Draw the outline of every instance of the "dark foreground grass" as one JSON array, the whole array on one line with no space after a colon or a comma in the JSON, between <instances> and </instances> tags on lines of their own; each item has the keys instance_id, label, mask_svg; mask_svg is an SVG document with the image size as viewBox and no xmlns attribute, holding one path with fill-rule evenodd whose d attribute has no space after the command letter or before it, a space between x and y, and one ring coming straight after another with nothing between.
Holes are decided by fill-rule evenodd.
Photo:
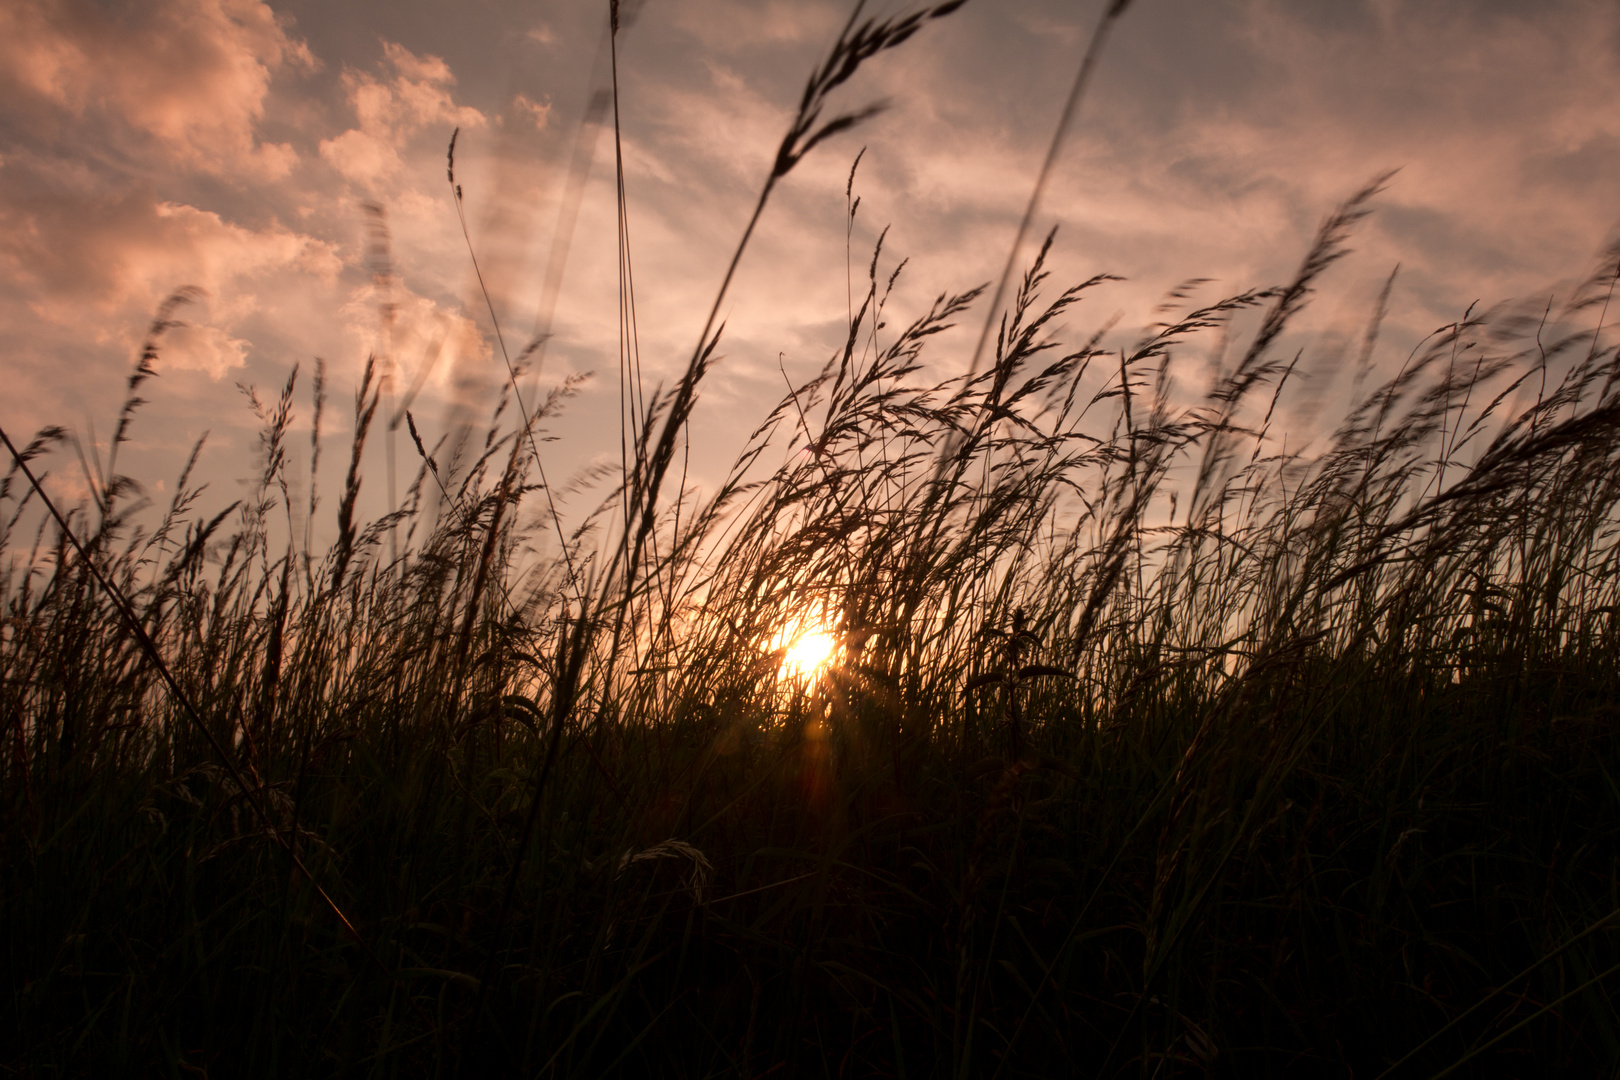
<instances>
[{"instance_id":1,"label":"dark foreground grass","mask_svg":"<svg viewBox=\"0 0 1620 1080\"><path fill-rule=\"evenodd\" d=\"M0 1066L20 1075L1245 1076L1610 1075L1620 1068L1613 972L1620 963L1620 551L1620 358L1600 341L1615 259L1578 290L1559 321L1496 311L1439 330L1312 455L1284 454L1266 426L1297 363L1277 343L1377 190L1369 187L1328 220L1294 282L1178 314L1123 352L1057 342L1093 282L1053 295L1038 260L1017 288L986 371L937 381L921 350L978 296L946 297L898 336L877 333L888 284L873 269L846 348L764 420L727 484L705 497L663 490L715 339L707 333L682 381L638 406L623 477L601 510L562 540L528 432L563 401L499 410L487 436L426 444L403 510L367 527L356 520L362 454L382 400L369 368L355 401L352 459L331 551L311 552L303 521L332 509L292 494L286 461L298 381L265 403L260 485L243 504L209 509L184 477L156 527L138 527L133 486L109 461L66 537L14 462L1 496L12 568L4 592ZM799 622L826 626L840 647L819 679L783 678L781 633ZM854 23L838 47L858 63L917 28ZM1226 339L1209 392L1194 395L1172 357ZM771 184L816 142L819 99L809 91ZM113 446L125 436L173 313L163 312L137 369ZM172 692L97 573L125 598L180 689ZM48 430L20 455L38 469L62 435ZM318 447L325 389L316 374L313 413Z\"/></svg>"}]
</instances>

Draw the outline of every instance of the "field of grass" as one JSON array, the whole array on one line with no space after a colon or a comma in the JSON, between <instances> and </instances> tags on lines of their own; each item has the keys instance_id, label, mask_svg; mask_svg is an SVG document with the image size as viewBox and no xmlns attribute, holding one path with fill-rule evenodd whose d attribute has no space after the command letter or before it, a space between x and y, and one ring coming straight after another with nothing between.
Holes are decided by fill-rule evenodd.
<instances>
[{"instance_id":1,"label":"field of grass","mask_svg":"<svg viewBox=\"0 0 1620 1080\"><path fill-rule=\"evenodd\" d=\"M0 633L0 1069L17 1076L1388 1076L1615 1075L1620 1064L1620 546L1620 351L1601 342L1618 252L1547 321L1473 312L1427 339L1308 456L1283 452L1267 425L1300 359L1277 346L1378 192L1372 184L1330 215L1292 282L1177 313L1122 351L1059 335L1096 279L1066 289L1043 271L1046 248L1014 282L978 371L960 354L922 359L947 326L983 317L988 288L941 298L908 328L877 332L889 285L871 266L843 351L765 416L724 486L696 495L681 482L682 436L718 340L712 321L680 382L647 394L629 377L626 465L594 517L569 525L552 514L536 430L565 400L502 399L485 437L416 445L414 482L392 517L357 521L363 452L385 422L371 367L354 398L346 487L330 495L288 478L294 412L308 408L316 443L334 422L321 369L263 402L258 488L230 507L207 504L184 475L162 517L140 512L136 485L105 461L91 502L51 518L30 480L62 447L60 430L18 445L0 494L4 626ZM918 28L899 20L853 24L815 75L757 208L821 136L825 98L861 64ZM162 311L133 376L112 448L131 430L173 311ZM1173 357L1204 350L1221 358L1213 387L1194 394ZM794 667L796 632L824 632L833 651L823 668ZM310 550L304 516L336 518L331 550ZM1376 354L1382 300L1365 329L1362 370Z\"/></svg>"}]
</instances>

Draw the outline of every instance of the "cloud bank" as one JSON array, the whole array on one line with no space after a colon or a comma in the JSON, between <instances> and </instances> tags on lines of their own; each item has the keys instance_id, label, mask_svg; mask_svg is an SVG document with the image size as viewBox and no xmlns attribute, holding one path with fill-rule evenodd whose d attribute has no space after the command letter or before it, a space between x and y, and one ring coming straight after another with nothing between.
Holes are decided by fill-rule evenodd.
<instances>
[{"instance_id":1,"label":"cloud bank","mask_svg":"<svg viewBox=\"0 0 1620 1080\"><path fill-rule=\"evenodd\" d=\"M581 370L604 374L554 427L560 472L615 453L619 327L615 161L623 161L641 364L648 384L672 379L685 360L809 70L848 13L824 0L651 2L619 40L619 132L579 126L607 81L599 4L555 4L541 21L515 2L458 11L253 0L15 0L0 16L0 335L11 393L0 414L8 429L110 416L150 312L181 284L207 291L167 348L149 425L137 428L133 459L160 472L206 427L219 429L221 475L246 460L254 437L234 384L279 385L292 364L326 359L336 388L350 387L371 352L392 365L397 393L420 384L416 415L442 433L486 413L505 374L495 323L514 357L538 325L547 261L568 250L542 385ZM1078 309L1075 335L1121 313L1121 336L1151 319L1160 296L1187 277L1211 277L1202 299L1284 279L1333 205L1379 171L1401 169L1304 325L1329 346L1363 318L1393 265L1402 265L1389 334L1414 340L1473 303L1556 290L1586 270L1620 213L1620 8L1597 2L1166 0L1134 5L1111 42L1036 225L1058 228L1057 277L1126 276ZM971 4L872 66L841 93L848 106L886 100L890 108L858 133L829 142L790 175L761 223L726 308L725 358L704 390L693 448L698 471L713 477L783 384L814 372L842 339L845 313L885 227L881 276L907 258L888 317L898 324L940 292L974 286L998 271L1099 6L1036 0L1016 5ZM385 211L393 271L384 288L368 237L367 203ZM456 170L479 273L475 275L444 169L449 132L459 128ZM941 341L932 358L944 372L965 361L976 326ZM860 210L846 234L849 165L861 146Z\"/></svg>"}]
</instances>

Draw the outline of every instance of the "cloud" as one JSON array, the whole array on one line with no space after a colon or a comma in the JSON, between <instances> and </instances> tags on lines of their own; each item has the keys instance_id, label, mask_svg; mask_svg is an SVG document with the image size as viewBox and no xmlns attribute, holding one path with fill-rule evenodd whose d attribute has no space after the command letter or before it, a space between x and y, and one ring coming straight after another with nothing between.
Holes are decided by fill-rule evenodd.
<instances>
[{"instance_id":1,"label":"cloud","mask_svg":"<svg viewBox=\"0 0 1620 1080\"><path fill-rule=\"evenodd\" d=\"M288 271L332 279L340 265L333 245L273 224L255 230L226 220L217 212L155 199L150 189L67 191L38 186L25 198L0 201L0 260L13 284L30 297L34 314L61 324L81 320L89 309L103 317L131 306L146 310L174 288L188 284L251 304L247 281L271 272Z\"/></svg>"},{"instance_id":2,"label":"cloud","mask_svg":"<svg viewBox=\"0 0 1620 1080\"><path fill-rule=\"evenodd\" d=\"M0 7L0 88L14 119L44 131L59 124L63 116L82 118L91 113L114 118L161 147L173 161L210 173L252 172L269 179L287 175L297 158L290 144L261 144L254 135L274 73L287 67L310 71L316 64L306 44L290 35L287 26L262 0L147 0L102 4L79 0L10 0Z\"/></svg>"},{"instance_id":3,"label":"cloud","mask_svg":"<svg viewBox=\"0 0 1620 1080\"><path fill-rule=\"evenodd\" d=\"M358 125L320 143L320 154L349 182L370 191L395 178L402 168L401 152L414 136L429 125L451 125L464 128L484 127L488 121L480 110L455 104L451 90L456 80L444 60L432 55L418 56L397 43L384 42L385 62L392 72L383 76L356 70L344 71L343 84Z\"/></svg>"},{"instance_id":4,"label":"cloud","mask_svg":"<svg viewBox=\"0 0 1620 1080\"><path fill-rule=\"evenodd\" d=\"M520 92L512 101L512 110L515 115L522 117L537 130L543 130L548 126L551 109L551 101L536 102Z\"/></svg>"},{"instance_id":5,"label":"cloud","mask_svg":"<svg viewBox=\"0 0 1620 1080\"><path fill-rule=\"evenodd\" d=\"M505 374L444 176L444 143L459 125L456 172L483 279L514 354L525 344L541 282L574 148L605 16L600 9L534 14L501 0L477 16L443 12L390 24L404 38L379 44L369 15L308 5L296 30L257 0L0 0L0 340L14 356L12 409L70 421L100 383L114 396L154 305L175 285L195 283L211 292L164 354L199 423L232 422L240 403L211 380L277 382L293 361L326 356L334 386L347 385L379 341L358 202L386 205L399 281L393 353L407 382L441 337L440 354L414 411L419 422L486 407ZM1092 293L1070 316L1071 339L1121 313L1117 336L1132 335L1168 287L1194 274L1216 278L1200 298L1285 279L1332 206L1383 167L1405 166L1304 320L1330 349L1337 322L1362 321L1392 263L1403 263L1384 340L1450 320L1471 300L1524 294L1582 264L1620 209L1620 10L1607 0L1551 0L1545 9L1458 0L1166 0L1134 6L1111 39L1033 231L1060 223L1053 286L1107 270L1133 279ZM798 379L841 345L847 299L844 182L863 144L849 259L857 305L877 232L891 223L878 278L911 256L886 316L890 334L942 290L966 288L998 274L1098 6L1031 0L1014 6L970 5L869 64L838 95L838 109L886 99L888 112L819 148L776 189L724 303L723 360L703 387L694 452L731 453L730 438L782 392L781 366ZM648 385L669 381L686 361L810 69L849 14L834 0L699 0L649 6L619 43L623 151L641 356ZM612 136L598 141L562 282L544 374L615 367L619 276ZM577 432L548 451L583 461L599 450L618 398L610 375L575 402ZM926 355L942 375L959 372L986 313L979 307ZM477 38L498 20L500 48Z\"/></svg>"},{"instance_id":6,"label":"cloud","mask_svg":"<svg viewBox=\"0 0 1620 1080\"><path fill-rule=\"evenodd\" d=\"M491 346L475 323L460 309L446 306L416 292L401 278L385 293L372 281L353 289L340 310L350 351L354 356L377 355L383 388L401 401L415 390L426 390L433 396L455 396L463 389L457 374L472 371L493 371L495 364ZM392 322L384 316L384 304L392 306ZM488 380L473 380L480 391Z\"/></svg>"},{"instance_id":7,"label":"cloud","mask_svg":"<svg viewBox=\"0 0 1620 1080\"><path fill-rule=\"evenodd\" d=\"M161 356L161 363L165 369L199 371L218 382L232 371L246 366L250 343L244 339L233 337L225 330L216 326L186 323L169 331L165 336Z\"/></svg>"}]
</instances>

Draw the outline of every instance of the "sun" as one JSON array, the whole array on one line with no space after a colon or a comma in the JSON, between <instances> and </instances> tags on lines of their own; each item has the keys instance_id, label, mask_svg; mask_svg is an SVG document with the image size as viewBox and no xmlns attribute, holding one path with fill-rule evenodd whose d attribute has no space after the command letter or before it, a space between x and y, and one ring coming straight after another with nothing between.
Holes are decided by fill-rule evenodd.
<instances>
[{"instance_id":1,"label":"sun","mask_svg":"<svg viewBox=\"0 0 1620 1080\"><path fill-rule=\"evenodd\" d=\"M836 649L836 642L831 635L821 630L792 628L782 634L782 639L789 642L786 646L781 667L781 677L807 679L815 676L831 659Z\"/></svg>"}]
</instances>

